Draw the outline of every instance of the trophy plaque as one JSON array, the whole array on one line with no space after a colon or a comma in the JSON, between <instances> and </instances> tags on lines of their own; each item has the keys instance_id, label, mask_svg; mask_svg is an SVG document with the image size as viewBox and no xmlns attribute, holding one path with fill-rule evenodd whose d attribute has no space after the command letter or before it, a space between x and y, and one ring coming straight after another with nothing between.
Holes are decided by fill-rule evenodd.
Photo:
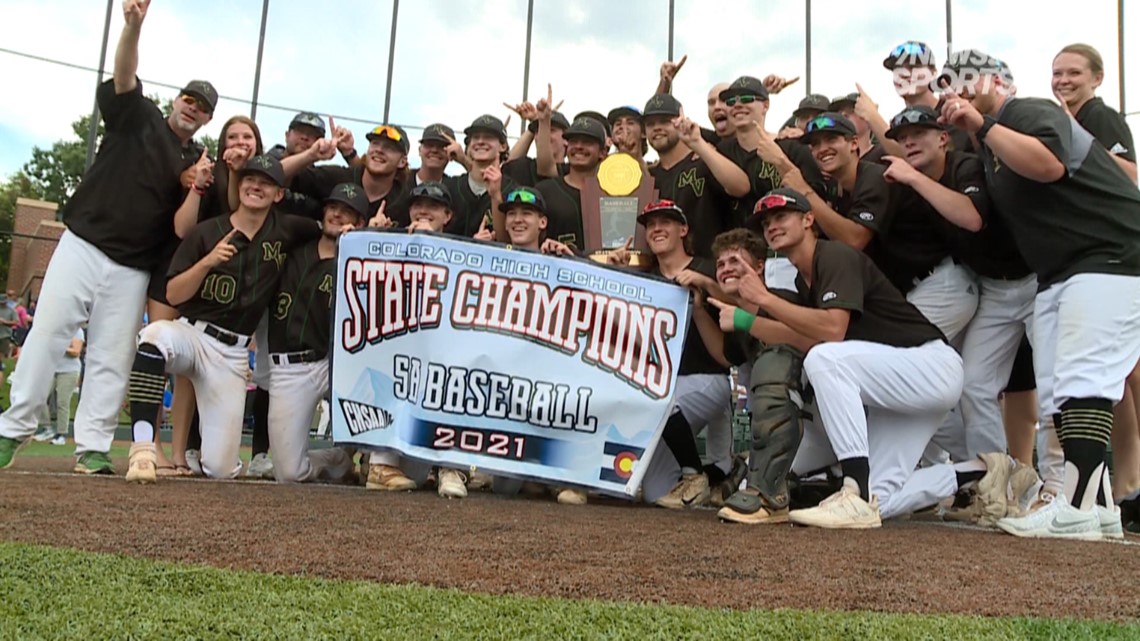
<instances>
[{"instance_id":1,"label":"trophy plaque","mask_svg":"<svg viewBox=\"0 0 1140 641\"><path fill-rule=\"evenodd\" d=\"M635 220L646 206L658 198L653 179L642 167L641 163L629 154L619 153L607 157L599 166L596 178L592 177L587 180L581 193L581 200L585 249L592 260L605 263L609 253L622 247L630 236L634 237L631 264L640 265L639 255L646 250L644 230Z\"/></svg>"}]
</instances>

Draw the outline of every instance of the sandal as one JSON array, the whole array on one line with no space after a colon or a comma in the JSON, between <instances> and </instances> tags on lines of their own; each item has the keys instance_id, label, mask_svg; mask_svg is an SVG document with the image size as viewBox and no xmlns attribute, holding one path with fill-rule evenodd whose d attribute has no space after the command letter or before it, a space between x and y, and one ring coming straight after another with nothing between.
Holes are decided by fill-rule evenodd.
<instances>
[{"instance_id":1,"label":"sandal","mask_svg":"<svg viewBox=\"0 0 1140 641\"><path fill-rule=\"evenodd\" d=\"M175 477L181 475L177 467L173 465L161 465L155 467L156 475L160 477Z\"/></svg>"}]
</instances>

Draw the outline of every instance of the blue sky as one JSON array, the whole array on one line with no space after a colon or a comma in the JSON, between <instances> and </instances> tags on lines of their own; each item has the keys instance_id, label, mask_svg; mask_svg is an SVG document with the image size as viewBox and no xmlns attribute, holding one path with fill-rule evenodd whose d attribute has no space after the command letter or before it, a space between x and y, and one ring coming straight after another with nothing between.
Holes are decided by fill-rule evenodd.
<instances>
[{"instance_id":1,"label":"blue sky","mask_svg":"<svg viewBox=\"0 0 1140 641\"><path fill-rule=\"evenodd\" d=\"M459 129L484 112L506 117L502 101L517 102L522 95L526 0L419 0L400 4L390 121L411 126L443 121ZM271 0L260 100L289 107L286 111L260 106L256 117L267 145L279 142L295 110L304 109L360 118L368 123L346 121L363 147L363 134L382 119L392 7L390 0L330 0L321 4L299 0ZM622 104L643 105L656 84L657 70L667 53L667 0L536 0L530 86L531 101L543 95L548 81L569 115L588 108L603 111ZM692 118L707 125L704 99L710 85L745 74L805 76L803 1L676 0L675 55L690 56L674 88ZM954 48L978 47L1009 62L1022 95L1049 96L1050 61L1060 46L1081 40L1099 48L1106 60L1106 79L1099 93L1109 105L1118 106L1115 0L1083 0L1077 13L1072 1L1048 0L1036 3L958 0L953 3ZM862 2L813 0L812 90L832 96L851 91L860 82L889 119L901 104L880 61L895 44L914 37L932 44L942 61L947 43L943 0L869 0ZM212 80L222 95L248 100L252 94L261 0L154 0L141 37L139 74L143 79L181 85L193 77ZM0 102L0 177L14 172L29 158L33 145L44 147L69 134L69 122L91 109L95 74L25 59L0 51L0 69L11 88ZM92 67L97 67L105 7L101 0L53 0L49 3L0 0L0 47ZM773 99L769 128L774 130L806 92L805 80ZM1140 111L1140 57L1134 55L1126 77L1130 110ZM215 134L229 115L250 113L248 103L224 99L206 133ZM122 22L121 2L114 0L108 67ZM1140 10L1126 16L1126 30L1134 43L1140 35ZM177 91L146 84L148 92L171 98ZM1128 120L1140 133L1140 116Z\"/></svg>"}]
</instances>

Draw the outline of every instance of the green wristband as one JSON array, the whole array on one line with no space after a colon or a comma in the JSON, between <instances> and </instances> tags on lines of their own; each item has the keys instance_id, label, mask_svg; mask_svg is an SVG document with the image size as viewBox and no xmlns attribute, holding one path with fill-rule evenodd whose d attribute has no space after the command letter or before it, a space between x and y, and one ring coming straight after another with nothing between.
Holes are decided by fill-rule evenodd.
<instances>
[{"instance_id":1,"label":"green wristband","mask_svg":"<svg viewBox=\"0 0 1140 641\"><path fill-rule=\"evenodd\" d=\"M734 310L733 323L734 327L737 331L746 332L750 332L756 316L739 307Z\"/></svg>"}]
</instances>

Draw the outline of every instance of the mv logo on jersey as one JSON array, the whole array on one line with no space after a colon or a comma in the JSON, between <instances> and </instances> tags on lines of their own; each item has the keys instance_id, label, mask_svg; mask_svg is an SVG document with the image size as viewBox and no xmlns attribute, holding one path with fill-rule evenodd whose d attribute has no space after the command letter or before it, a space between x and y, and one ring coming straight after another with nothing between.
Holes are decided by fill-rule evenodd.
<instances>
[{"instance_id":1,"label":"mv logo on jersey","mask_svg":"<svg viewBox=\"0 0 1140 641\"><path fill-rule=\"evenodd\" d=\"M695 167L690 169L681 173L677 181L677 187L678 191L687 186L692 188L694 193L698 197L702 197L705 185L705 178L697 178L697 171Z\"/></svg>"},{"instance_id":2,"label":"mv logo on jersey","mask_svg":"<svg viewBox=\"0 0 1140 641\"><path fill-rule=\"evenodd\" d=\"M349 432L353 436L370 431L385 429L392 424L392 414L381 408L340 398L341 407Z\"/></svg>"},{"instance_id":3,"label":"mv logo on jersey","mask_svg":"<svg viewBox=\"0 0 1140 641\"><path fill-rule=\"evenodd\" d=\"M286 255L282 250L282 245L281 241L269 242L265 240L262 244L263 254L263 261L267 262L272 261L276 263L278 268L281 268L285 259Z\"/></svg>"}]
</instances>

